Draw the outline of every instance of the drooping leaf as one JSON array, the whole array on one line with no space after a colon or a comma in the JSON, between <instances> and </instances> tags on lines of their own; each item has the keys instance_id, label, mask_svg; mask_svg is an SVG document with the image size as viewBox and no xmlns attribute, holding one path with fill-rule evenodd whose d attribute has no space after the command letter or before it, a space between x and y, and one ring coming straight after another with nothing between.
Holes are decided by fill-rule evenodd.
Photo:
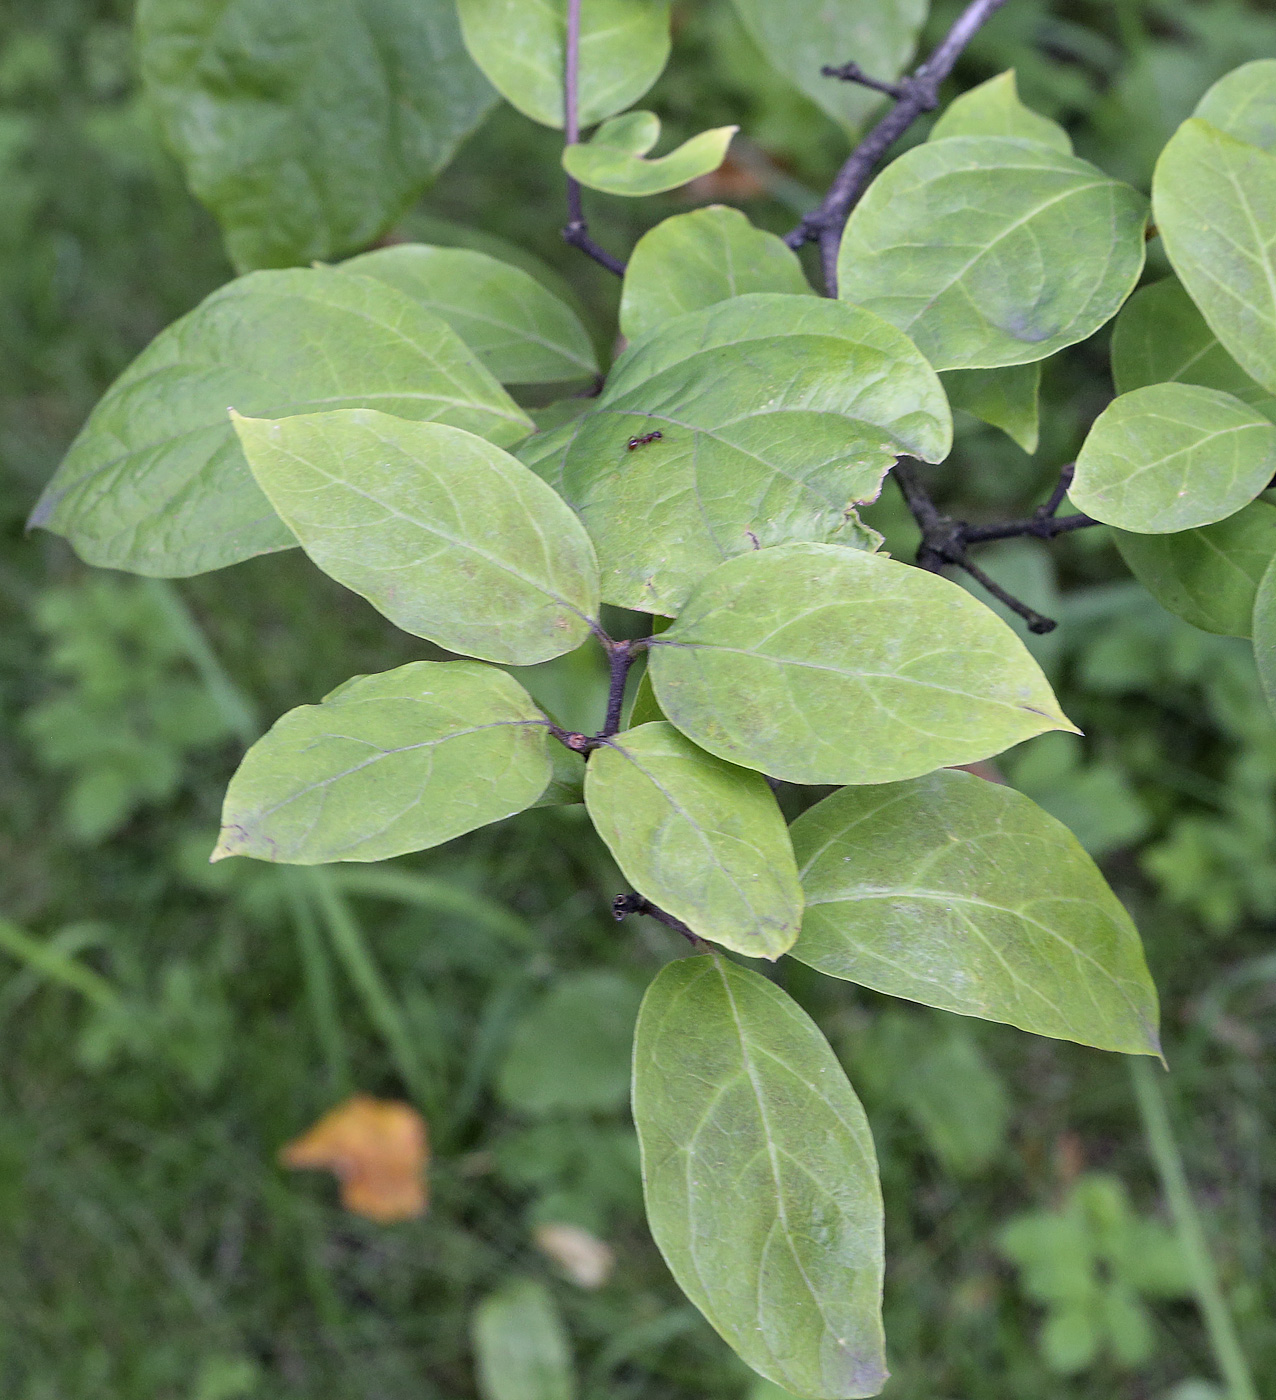
<instances>
[{"instance_id":1,"label":"drooping leaf","mask_svg":"<svg viewBox=\"0 0 1276 1400\"><path fill-rule=\"evenodd\" d=\"M461 27L469 52L490 81L513 106L536 121L556 129L564 126L564 85L567 0L456 0ZM670 0L583 0L579 69L579 121L587 127L631 106L651 87L667 63L670 47L669 22Z\"/></svg>"},{"instance_id":2,"label":"drooping leaf","mask_svg":"<svg viewBox=\"0 0 1276 1400\"><path fill-rule=\"evenodd\" d=\"M1137 191L1081 160L1037 142L1004 137L954 137L914 147L879 175L851 216L842 243L838 272L841 298L877 312L909 334L936 369L985 368L1033 362L1088 337L1114 315L1137 282L1143 266L1146 201Z\"/></svg>"},{"instance_id":3,"label":"drooping leaf","mask_svg":"<svg viewBox=\"0 0 1276 1400\"><path fill-rule=\"evenodd\" d=\"M555 806L579 805L583 803L583 787L585 768L583 756L568 749L560 743L555 743L549 748L553 772L549 784L540 798L533 804L536 808Z\"/></svg>"},{"instance_id":4,"label":"drooping leaf","mask_svg":"<svg viewBox=\"0 0 1276 1400\"><path fill-rule=\"evenodd\" d=\"M247 415L278 418L323 409L374 406L402 418L439 420L508 446L528 433L531 422L445 324L396 290L367 278L311 269L255 273L229 284L162 333L107 391L37 504L30 523L66 536L87 563L150 575L185 577L297 544L252 478L227 413L228 405Z\"/></svg>"},{"instance_id":5,"label":"drooping leaf","mask_svg":"<svg viewBox=\"0 0 1276 1400\"><path fill-rule=\"evenodd\" d=\"M1235 138L1269 151L1276 149L1276 60L1268 58L1246 63L1223 76L1202 97L1192 115Z\"/></svg>"},{"instance_id":6,"label":"drooping leaf","mask_svg":"<svg viewBox=\"0 0 1276 1400\"><path fill-rule=\"evenodd\" d=\"M1257 587L1276 553L1276 506L1260 498L1218 523L1174 534L1146 535L1114 531L1114 540L1121 555L1137 579L1169 611L1207 632L1242 637L1250 637Z\"/></svg>"},{"instance_id":7,"label":"drooping leaf","mask_svg":"<svg viewBox=\"0 0 1276 1400\"><path fill-rule=\"evenodd\" d=\"M656 721L623 732L591 756L586 772L585 799L591 819L622 871L638 892L688 925L695 934L750 957L776 958L791 947L801 922L801 894L786 824L772 793L761 775L724 762L696 747L668 723Z\"/></svg>"},{"instance_id":8,"label":"drooping leaf","mask_svg":"<svg viewBox=\"0 0 1276 1400\"><path fill-rule=\"evenodd\" d=\"M1001 429L1028 454L1035 454L1039 440L1039 400L1041 376L1041 361L1025 364L992 369L953 370L943 372L941 380L953 408L962 409L983 421Z\"/></svg>"},{"instance_id":9,"label":"drooping leaf","mask_svg":"<svg viewBox=\"0 0 1276 1400\"><path fill-rule=\"evenodd\" d=\"M961 136L984 136L1009 137L1040 142L1068 155L1072 155L1072 143L1067 133L1059 124L1026 106L1019 98L1015 71L1011 68L958 96L939 117L928 138L932 141Z\"/></svg>"},{"instance_id":10,"label":"drooping leaf","mask_svg":"<svg viewBox=\"0 0 1276 1400\"><path fill-rule=\"evenodd\" d=\"M653 112L632 111L605 121L588 141L566 146L561 157L565 172L586 187L624 197L644 197L676 189L719 168L738 126L730 126L705 131L693 137L661 158L648 157L660 137L661 122Z\"/></svg>"},{"instance_id":11,"label":"drooping leaf","mask_svg":"<svg viewBox=\"0 0 1276 1400\"><path fill-rule=\"evenodd\" d=\"M743 294L766 292L813 296L797 255L777 236L755 228L741 211L718 204L666 219L642 237L635 246L626 269L620 312L621 331L632 341L676 317Z\"/></svg>"},{"instance_id":12,"label":"drooping leaf","mask_svg":"<svg viewBox=\"0 0 1276 1400\"><path fill-rule=\"evenodd\" d=\"M306 5L280 4L275 0L141 0L136 18L141 71L170 143L183 162L193 191L217 215L238 270L299 264L343 254L373 243L449 161L460 142L490 110L496 96L466 53L451 0L311 0Z\"/></svg>"},{"instance_id":13,"label":"drooping leaf","mask_svg":"<svg viewBox=\"0 0 1276 1400\"><path fill-rule=\"evenodd\" d=\"M1117 398L1096 420L1079 453L1070 497L1082 511L1119 528L1143 534L1179 532L1224 519L1255 498L1276 475L1276 424L1228 393L1183 383L1165 383L1134 390Z\"/></svg>"},{"instance_id":14,"label":"drooping leaf","mask_svg":"<svg viewBox=\"0 0 1276 1400\"><path fill-rule=\"evenodd\" d=\"M313 561L328 574L361 595L404 630L461 653L512 665L532 665L575 649L584 641L598 612L598 575L592 545L570 508L514 457L475 435L443 425L414 423L362 408L275 420L236 418L236 427L258 483Z\"/></svg>"},{"instance_id":15,"label":"drooping leaf","mask_svg":"<svg viewBox=\"0 0 1276 1400\"><path fill-rule=\"evenodd\" d=\"M1071 728L1033 658L1007 625L955 583L882 556L822 544L794 543L728 560L703 581L669 630L652 641L649 666L657 698L668 719L702 747L732 762L798 783L877 783L917 776L940 766L974 762L1046 730Z\"/></svg>"},{"instance_id":16,"label":"drooping leaf","mask_svg":"<svg viewBox=\"0 0 1276 1400\"><path fill-rule=\"evenodd\" d=\"M575 312L525 271L477 251L405 243L364 254L343 264L341 270L377 279L397 288L447 323L500 383L512 384L537 383L579 379L594 374L599 368L591 341Z\"/></svg>"},{"instance_id":17,"label":"drooping leaf","mask_svg":"<svg viewBox=\"0 0 1276 1400\"><path fill-rule=\"evenodd\" d=\"M936 462L948 454L952 419L938 379L908 339L870 313L815 297L751 293L669 321L619 359L593 412L580 421L562 458L545 455L537 467L580 513L599 551L604 600L642 611L676 615L695 583L724 558L793 539L835 540L872 549L878 542L853 513L855 504L876 499L883 475L902 451ZM632 450L629 442L655 432L662 437Z\"/></svg>"},{"instance_id":18,"label":"drooping leaf","mask_svg":"<svg viewBox=\"0 0 1276 1400\"><path fill-rule=\"evenodd\" d=\"M1110 1050L1157 1055L1157 1000L1137 931L1094 863L1067 829L1014 789L961 772L941 771L904 783L842 789L803 814L791 828L808 906L794 956L824 973L932 1006Z\"/></svg>"},{"instance_id":19,"label":"drooping leaf","mask_svg":"<svg viewBox=\"0 0 1276 1400\"><path fill-rule=\"evenodd\" d=\"M1276 714L1276 559L1267 568L1257 590L1252 621L1252 633L1255 657L1261 686L1270 708Z\"/></svg>"},{"instance_id":20,"label":"drooping leaf","mask_svg":"<svg viewBox=\"0 0 1276 1400\"><path fill-rule=\"evenodd\" d=\"M663 721L665 717L656 699L649 672L644 671L642 678L636 691L629 719L629 728L635 728L651 722Z\"/></svg>"},{"instance_id":21,"label":"drooping leaf","mask_svg":"<svg viewBox=\"0 0 1276 1400\"><path fill-rule=\"evenodd\" d=\"M1247 403L1267 417L1276 421L1276 398L1242 370L1217 339L1176 277L1170 277L1138 290L1123 307L1114 325L1111 350L1112 371L1117 392L1122 394L1154 384L1177 381L1226 392Z\"/></svg>"},{"instance_id":22,"label":"drooping leaf","mask_svg":"<svg viewBox=\"0 0 1276 1400\"><path fill-rule=\"evenodd\" d=\"M756 974L715 955L678 960L662 969L644 998L634 1042L634 1115L641 1147L648 1218L657 1244L681 1288L737 1353L754 1369L797 1397L862 1397L877 1394L886 1378L880 1310L883 1261L881 1197L872 1138L862 1109L836 1058L813 1022L782 990Z\"/></svg>"},{"instance_id":23,"label":"drooping leaf","mask_svg":"<svg viewBox=\"0 0 1276 1400\"><path fill-rule=\"evenodd\" d=\"M857 84L822 77L821 67L854 58L865 72L883 80L898 77L912 54L928 9L927 0L859 0L855 3L830 4L825 0L796 0L789 4L778 4L773 0L734 0L735 9L761 52L785 76L843 126L857 131L871 111L882 104L882 97Z\"/></svg>"},{"instance_id":24,"label":"drooping leaf","mask_svg":"<svg viewBox=\"0 0 1276 1400\"><path fill-rule=\"evenodd\" d=\"M532 806L544 791L552 774L547 721L516 681L502 671L473 662L416 662L379 675L356 677L316 704L288 712L248 752L228 788L215 860L234 855L306 866L340 860L373 861L431 847Z\"/></svg>"},{"instance_id":25,"label":"drooping leaf","mask_svg":"<svg viewBox=\"0 0 1276 1400\"><path fill-rule=\"evenodd\" d=\"M560 976L515 1024L497 1074L496 1087L502 1102L510 1109L536 1118L562 1113L609 1112L623 1107L628 1102L633 1031L641 995L630 982L610 971L587 971Z\"/></svg>"},{"instance_id":26,"label":"drooping leaf","mask_svg":"<svg viewBox=\"0 0 1276 1400\"><path fill-rule=\"evenodd\" d=\"M544 1284L532 1279L514 1279L483 1300L474 1311L472 1330L478 1385L482 1400L576 1400L577 1386L568 1335L552 1295Z\"/></svg>"},{"instance_id":27,"label":"drooping leaf","mask_svg":"<svg viewBox=\"0 0 1276 1400\"><path fill-rule=\"evenodd\" d=\"M281 1148L280 1163L292 1169L325 1169L340 1179L342 1204L352 1213L385 1224L417 1218L425 1214L428 1202L425 1175L428 1158L427 1128L421 1116L410 1104L377 1099L358 1093L324 1115L309 1131Z\"/></svg>"},{"instance_id":28,"label":"drooping leaf","mask_svg":"<svg viewBox=\"0 0 1276 1400\"><path fill-rule=\"evenodd\" d=\"M1248 375L1276 395L1276 215L1276 156L1239 140L1195 117L1183 123L1162 152L1153 178L1153 216L1172 266L1223 347Z\"/></svg>"}]
</instances>

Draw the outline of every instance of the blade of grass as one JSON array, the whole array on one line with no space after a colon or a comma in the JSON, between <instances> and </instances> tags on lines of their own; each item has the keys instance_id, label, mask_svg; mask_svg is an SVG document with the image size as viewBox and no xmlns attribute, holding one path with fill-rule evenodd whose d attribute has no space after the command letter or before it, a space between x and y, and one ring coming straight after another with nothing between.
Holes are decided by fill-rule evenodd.
<instances>
[{"instance_id":1,"label":"blade of grass","mask_svg":"<svg viewBox=\"0 0 1276 1400\"><path fill-rule=\"evenodd\" d=\"M107 979L85 966L56 945L34 938L8 920L0 919L0 949L30 969L79 993L95 1005L105 1010L114 1011L121 1005L121 995Z\"/></svg>"},{"instance_id":2,"label":"blade of grass","mask_svg":"<svg viewBox=\"0 0 1276 1400\"><path fill-rule=\"evenodd\" d=\"M307 997L316 1034L325 1057L329 1081L334 1095L344 1098L353 1092L349 1050L337 1007L330 960L307 888L309 883L300 870L286 869L281 872L296 936L305 980Z\"/></svg>"},{"instance_id":3,"label":"blade of grass","mask_svg":"<svg viewBox=\"0 0 1276 1400\"><path fill-rule=\"evenodd\" d=\"M393 868L366 868L360 869L332 868L329 877L345 893L384 899L465 918L526 949L538 946L537 934L525 921L502 905L445 880Z\"/></svg>"}]
</instances>

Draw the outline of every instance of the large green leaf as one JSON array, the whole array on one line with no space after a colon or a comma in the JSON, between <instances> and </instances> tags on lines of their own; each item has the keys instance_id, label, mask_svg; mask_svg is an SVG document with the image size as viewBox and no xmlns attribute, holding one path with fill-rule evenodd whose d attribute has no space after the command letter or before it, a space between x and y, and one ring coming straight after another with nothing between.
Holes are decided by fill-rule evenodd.
<instances>
[{"instance_id":1,"label":"large green leaf","mask_svg":"<svg viewBox=\"0 0 1276 1400\"><path fill-rule=\"evenodd\" d=\"M661 123L653 112L632 111L606 121L588 142L568 145L562 153L562 164L568 175L589 188L624 197L643 197L674 190L715 170L721 165L738 126L723 127L701 132L661 158L648 157L659 139Z\"/></svg>"},{"instance_id":2,"label":"large green leaf","mask_svg":"<svg viewBox=\"0 0 1276 1400\"><path fill-rule=\"evenodd\" d=\"M621 733L591 756L586 772L585 803L594 824L624 874L641 894L688 925L696 934L751 957L777 958L794 943L801 921L802 899L786 825L772 792L759 774L727 763L696 747L670 724L655 721Z\"/></svg>"},{"instance_id":3,"label":"large green leaf","mask_svg":"<svg viewBox=\"0 0 1276 1400\"><path fill-rule=\"evenodd\" d=\"M1132 391L1115 399L1095 422L1080 451L1070 495L1077 507L1106 523L1141 534L1178 532L1222 520L1255 498L1276 475L1276 424L1228 393L1183 383L1164 383Z\"/></svg>"},{"instance_id":4,"label":"large green leaf","mask_svg":"<svg viewBox=\"0 0 1276 1400\"><path fill-rule=\"evenodd\" d=\"M1137 191L1081 160L1034 140L957 136L913 148L890 165L872 185L849 219L839 258L840 297L877 312L909 334L937 369L986 368L1037 361L1089 336L1114 315L1137 282L1143 266L1146 201Z\"/></svg>"},{"instance_id":5,"label":"large green leaf","mask_svg":"<svg viewBox=\"0 0 1276 1400\"><path fill-rule=\"evenodd\" d=\"M1250 637L1257 587L1276 553L1276 506L1262 499L1253 501L1231 517L1208 526L1175 534L1145 535L1114 531L1115 544L1133 574L1163 606L1200 629L1217 634Z\"/></svg>"},{"instance_id":6,"label":"large green leaf","mask_svg":"<svg viewBox=\"0 0 1276 1400\"><path fill-rule=\"evenodd\" d=\"M1276 421L1276 398L1243 371L1222 346L1176 277L1169 277L1137 291L1123 307L1114 325L1111 350L1112 371L1117 392L1123 394L1149 385L1173 381L1194 384L1231 394Z\"/></svg>"},{"instance_id":7,"label":"large green leaf","mask_svg":"<svg viewBox=\"0 0 1276 1400\"><path fill-rule=\"evenodd\" d=\"M705 578L670 629L651 641L649 669L659 703L668 718L701 747L741 765L798 783L878 783L916 776L941 766L973 762L1047 730L1071 728L1032 656L1004 622L955 583L888 558L832 545L795 543L731 559Z\"/></svg>"},{"instance_id":8,"label":"large green leaf","mask_svg":"<svg viewBox=\"0 0 1276 1400\"><path fill-rule=\"evenodd\" d=\"M933 141L960 136L999 136L1037 141L1071 156L1072 144L1067 133L1059 124L1024 105L1019 98L1015 72L1013 68L994 77L958 96L944 111L929 134L928 140Z\"/></svg>"},{"instance_id":9,"label":"large green leaf","mask_svg":"<svg viewBox=\"0 0 1276 1400\"><path fill-rule=\"evenodd\" d=\"M543 124L560 129L564 124L564 85L567 0L456 0L462 31L471 55L495 87L522 113ZM579 78L579 119L582 126L590 126L632 105L651 87L665 66L670 50L669 20L670 0L582 0Z\"/></svg>"},{"instance_id":10,"label":"large green leaf","mask_svg":"<svg viewBox=\"0 0 1276 1400\"><path fill-rule=\"evenodd\" d=\"M1276 60L1268 58L1249 62L1231 71L1216 82L1200 100L1193 115L1237 139L1270 151L1276 148Z\"/></svg>"},{"instance_id":11,"label":"large green leaf","mask_svg":"<svg viewBox=\"0 0 1276 1400\"><path fill-rule=\"evenodd\" d=\"M784 75L845 127L855 131L883 98L859 85L821 76L821 67L854 58L864 71L882 80L898 76L911 56L928 10L927 0L858 0L854 3L831 3L827 0L793 0L785 5L772 0L734 0L735 9L763 55Z\"/></svg>"},{"instance_id":12,"label":"large green leaf","mask_svg":"<svg viewBox=\"0 0 1276 1400\"><path fill-rule=\"evenodd\" d=\"M743 294L763 292L813 295L797 256L779 237L755 228L743 213L727 206L715 205L667 218L644 235L634 247L626 269L620 312L621 331L632 341L673 318Z\"/></svg>"},{"instance_id":13,"label":"large green leaf","mask_svg":"<svg viewBox=\"0 0 1276 1400\"><path fill-rule=\"evenodd\" d=\"M793 539L834 540L872 548L877 540L860 525L853 506L877 498L883 476L901 452L940 462L951 444L951 415L939 380L906 337L870 313L815 297L751 293L668 321L618 360L594 412L579 422L555 478L552 456L537 467L581 513L599 552L606 601L643 611L676 615L697 581L724 558ZM659 440L630 451L631 439L661 432Z\"/></svg>"},{"instance_id":14,"label":"large green leaf","mask_svg":"<svg viewBox=\"0 0 1276 1400\"><path fill-rule=\"evenodd\" d=\"M474 662L416 662L382 674L353 678L317 704L288 711L248 752L227 791L216 859L237 855L306 866L340 860L373 861L431 847L532 806L551 780L548 723L520 685L503 671Z\"/></svg>"},{"instance_id":15,"label":"large green leaf","mask_svg":"<svg viewBox=\"0 0 1276 1400\"><path fill-rule=\"evenodd\" d=\"M679 1285L728 1343L755 1370L802 1398L875 1396L886 1379L880 1311L883 1259L881 1198L871 1134L860 1105L834 1054L813 1022L785 993L764 978L716 955L671 962L654 980L644 1000L635 1036L633 1104L641 1149L647 1211L654 1238Z\"/></svg>"},{"instance_id":16,"label":"large green leaf","mask_svg":"<svg viewBox=\"0 0 1276 1400\"><path fill-rule=\"evenodd\" d=\"M584 641L598 612L598 573L592 545L568 507L516 458L473 434L436 424L413 423L369 410L344 410L275 421L237 418L235 424L257 480L308 554L321 569L368 600L401 628L459 653L516 665L532 665L575 649Z\"/></svg>"},{"instance_id":17,"label":"large green leaf","mask_svg":"<svg viewBox=\"0 0 1276 1400\"><path fill-rule=\"evenodd\" d=\"M530 421L446 325L398 291L375 281L319 269L256 273L230 283L160 335L107 391L39 501L30 522L66 536L87 563L152 575L180 578L296 544L252 478L227 414L228 405L247 415L277 418L321 409L375 406L405 419L436 419L510 445L530 431Z\"/></svg>"},{"instance_id":18,"label":"large green leaf","mask_svg":"<svg viewBox=\"0 0 1276 1400\"><path fill-rule=\"evenodd\" d=\"M483 1400L574 1400L578 1392L568 1335L554 1298L546 1285L534 1279L512 1279L481 1301L473 1314L472 1329L479 1392Z\"/></svg>"},{"instance_id":19,"label":"large green leaf","mask_svg":"<svg viewBox=\"0 0 1276 1400\"><path fill-rule=\"evenodd\" d=\"M589 336L575 312L526 271L477 251L406 243L376 250L344 263L341 270L371 277L394 286L446 322L500 382L509 384L538 383L578 379L595 374L599 366Z\"/></svg>"},{"instance_id":20,"label":"large green leaf","mask_svg":"<svg viewBox=\"0 0 1276 1400\"><path fill-rule=\"evenodd\" d=\"M1276 714L1276 559L1266 569L1257 591L1252 622L1253 645L1260 682L1270 708Z\"/></svg>"},{"instance_id":21,"label":"large green leaf","mask_svg":"<svg viewBox=\"0 0 1276 1400\"><path fill-rule=\"evenodd\" d=\"M1232 137L1195 117L1182 124L1159 157L1153 180L1153 215L1172 266L1215 335L1244 371L1270 392L1276 394L1276 156Z\"/></svg>"},{"instance_id":22,"label":"large green leaf","mask_svg":"<svg viewBox=\"0 0 1276 1400\"><path fill-rule=\"evenodd\" d=\"M452 0L312 0L297 5L272 0L140 0L137 19L141 71L168 138L184 164L194 193L216 213L237 269L285 266L342 254L369 245L405 210L492 106L496 95L465 53Z\"/></svg>"},{"instance_id":23,"label":"large green leaf","mask_svg":"<svg viewBox=\"0 0 1276 1400\"><path fill-rule=\"evenodd\" d=\"M1036 453L1039 440L1039 404L1041 373L1041 361L1026 364L990 369L948 370L940 376L952 408L961 409L1002 430L1028 454Z\"/></svg>"},{"instance_id":24,"label":"large green leaf","mask_svg":"<svg viewBox=\"0 0 1276 1400\"><path fill-rule=\"evenodd\" d=\"M794 956L824 973L922 1003L1109 1050L1158 1054L1156 995L1136 928L1095 865L1068 829L1013 789L962 772L942 771L908 782L840 790L799 817L792 829L808 906Z\"/></svg>"}]
</instances>

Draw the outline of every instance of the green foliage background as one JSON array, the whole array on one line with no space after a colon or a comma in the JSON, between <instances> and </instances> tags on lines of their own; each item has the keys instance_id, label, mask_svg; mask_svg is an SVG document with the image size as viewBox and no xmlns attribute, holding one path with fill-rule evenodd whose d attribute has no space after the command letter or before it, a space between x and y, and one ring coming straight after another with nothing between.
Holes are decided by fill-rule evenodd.
<instances>
[{"instance_id":1,"label":"green foliage background","mask_svg":"<svg viewBox=\"0 0 1276 1400\"><path fill-rule=\"evenodd\" d=\"M585 1397L744 1397L750 1379L674 1288L643 1227L616 1022L673 945L663 930L609 922L618 873L572 809L533 812L391 868L429 878L406 904L384 885L346 891L412 1047L397 1059L376 1006L290 915L288 873L240 862L206 867L221 793L237 754L227 711L193 662L170 591L128 578L90 578L56 539L22 536L23 517L94 398L155 333L230 276L214 227L185 191L135 94L123 0L10 0L0 20L0 865L0 1151L0 1391L19 1400L464 1397L475 1394L467 1326L476 1299L516 1273L549 1279L569 1323ZM1007 756L1010 780L1077 831L1137 915L1163 1002L1173 1116L1259 1386L1276 1376L1276 1131L1269 1087L1276 1068L1276 740L1244 643L1194 632L1134 589L1104 529L1043 549L1018 542L984 556L1001 581L1063 624L1032 645L1088 740L1050 734ZM1160 1210L1123 1065L1099 1053L897 1005L789 965L788 987L817 1017L860 1084L881 1155L888 1224L887 1323L895 1400L1137 1400L1212 1373L1196 1311L1175 1295L1149 1303L1152 1349L1099 1347L1093 1364L1068 1378L1039 1346L1045 1296L997 1244L1011 1216L1075 1206L1078 1174L1096 1168L1121 1181L1141 1216ZM968 51L962 87L1014 65L1024 100L1069 125L1079 154L1146 189L1153 156L1212 79L1242 60L1276 54L1276 14L1238 0L1103 4L1014 0ZM349 675L415 660L421 649L292 553L186 583L180 591L239 687L267 716L315 698ZM773 76L716 0L689 0L677 9L679 58L651 96L672 140L738 120L752 139L730 168L731 191L758 225L782 232L814 199L843 150L835 124ZM329 1181L282 1174L274 1153L350 1088L403 1097L407 1076L430 1121L436 1154L431 1215L414 1225L378 1228L340 1212ZM445 217L504 235L568 272L598 324L618 286L561 244L557 136L498 109L405 225ZM1043 441L1035 458L969 419L944 477L948 500L974 519L1009 514L1038 501L1110 392L1097 347L1083 344L1047 366ZM557 1279L531 1242L535 1224L571 1220L609 1240L620 1258L613 1282L594 1294ZM642 203L592 199L594 234L618 249L686 201L677 193ZM106 979L88 996L32 969L19 929ZM532 689L549 707L590 680L579 656L539 668ZM519 1072L568 1025L585 1039L540 1079ZM870 520L903 553L913 526L889 492ZM323 1017L323 971L333 978L336 1022ZM598 1073L565 1091L562 1078L582 1063ZM939 4L930 24L939 33L957 6ZM580 1004L609 1008L592 1032Z\"/></svg>"}]
</instances>

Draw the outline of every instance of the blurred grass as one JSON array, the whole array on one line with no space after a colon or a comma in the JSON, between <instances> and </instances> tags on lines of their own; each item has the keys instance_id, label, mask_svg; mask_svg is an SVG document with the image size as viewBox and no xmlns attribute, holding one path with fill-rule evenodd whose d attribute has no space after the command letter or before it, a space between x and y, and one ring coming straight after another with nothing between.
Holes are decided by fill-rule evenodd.
<instances>
[{"instance_id":1,"label":"blurred grass","mask_svg":"<svg viewBox=\"0 0 1276 1400\"><path fill-rule=\"evenodd\" d=\"M670 1283L641 1223L622 1112L528 1114L496 1092L511 1031L544 990L575 970L605 968L638 987L676 948L662 929L608 920L618 878L577 812L538 811L392 867L439 883L449 901L407 903L389 888L347 892L422 1067L421 1097L439 1149L426 1219L385 1229L342 1213L328 1180L283 1174L274 1155L352 1085L391 1097L408 1095L374 1021L319 930L298 923L284 878L245 861L206 866L234 742L191 748L171 793L142 803L108 841L75 841L62 819L68 780L42 766L22 716L78 692L35 623L41 599L65 589L73 613L85 573L58 540L20 532L29 504L96 395L156 331L229 276L215 232L152 137L129 74L126 4L110 0L11 0L0 17L0 529L0 914L109 983L117 1003L98 1002L0 951L0 1393L23 1400L235 1400L239 1395L341 1400L474 1395L467 1320L476 1300L515 1270L551 1278L570 1328L587 1396L736 1400L749 1379ZM1172 1115L1260 1391L1276 1379L1276 1130L1271 1109L1276 1010L1272 915L1260 875L1276 861L1270 724L1248 687L1243 657L1108 589L1122 568L1098 530L1060 544L1058 573L1027 565L1065 624L1042 658L1089 737L1079 754L1034 758L1038 800L1059 799L1110 832L1114 782L1140 818L1106 848L1110 874L1137 914L1164 1003ZM997 1232L1016 1211L1058 1203L1085 1168L1113 1172L1145 1215L1162 1210L1123 1066L1111 1057L893 1003L787 965L780 974L821 1020L862 1090L878 1140L887 1204L891 1400L1161 1400L1179 1381L1214 1375L1198 1317L1189 1302L1156 1304L1154 1359L1133 1373L1106 1362L1071 1380L1048 1372L1035 1342L1041 1316L995 1248ZM1069 122L1082 152L1141 183L1163 136L1213 77L1237 61L1276 51L1276 23L1267 7L1232 3L1098 5L1014 0L971 52L963 83L1015 64L1025 98ZM387 668L424 652L295 556L276 556L179 586L216 653L264 716L317 697L352 673ZM811 107L770 80L719 2L680 6L680 58L652 98L676 135L744 114L764 159L697 195L744 200L757 222L783 229L803 188L820 186L839 156L839 136ZM514 239L572 276L603 335L617 287L560 244L555 138L502 110L470 142L424 208ZM1101 337L1049 366L1043 449L1031 460L997 435L966 423L943 489L973 515L1000 515L1037 499L1109 392ZM617 1248L617 1275L596 1294L560 1281L530 1241L537 1220L573 1215ZM674 196L642 206L596 199L595 233L617 251L682 202ZM908 530L889 498L878 522L903 544ZM918 1065L933 1065L948 1094L920 1094ZM147 733L126 688L122 712Z\"/></svg>"}]
</instances>

